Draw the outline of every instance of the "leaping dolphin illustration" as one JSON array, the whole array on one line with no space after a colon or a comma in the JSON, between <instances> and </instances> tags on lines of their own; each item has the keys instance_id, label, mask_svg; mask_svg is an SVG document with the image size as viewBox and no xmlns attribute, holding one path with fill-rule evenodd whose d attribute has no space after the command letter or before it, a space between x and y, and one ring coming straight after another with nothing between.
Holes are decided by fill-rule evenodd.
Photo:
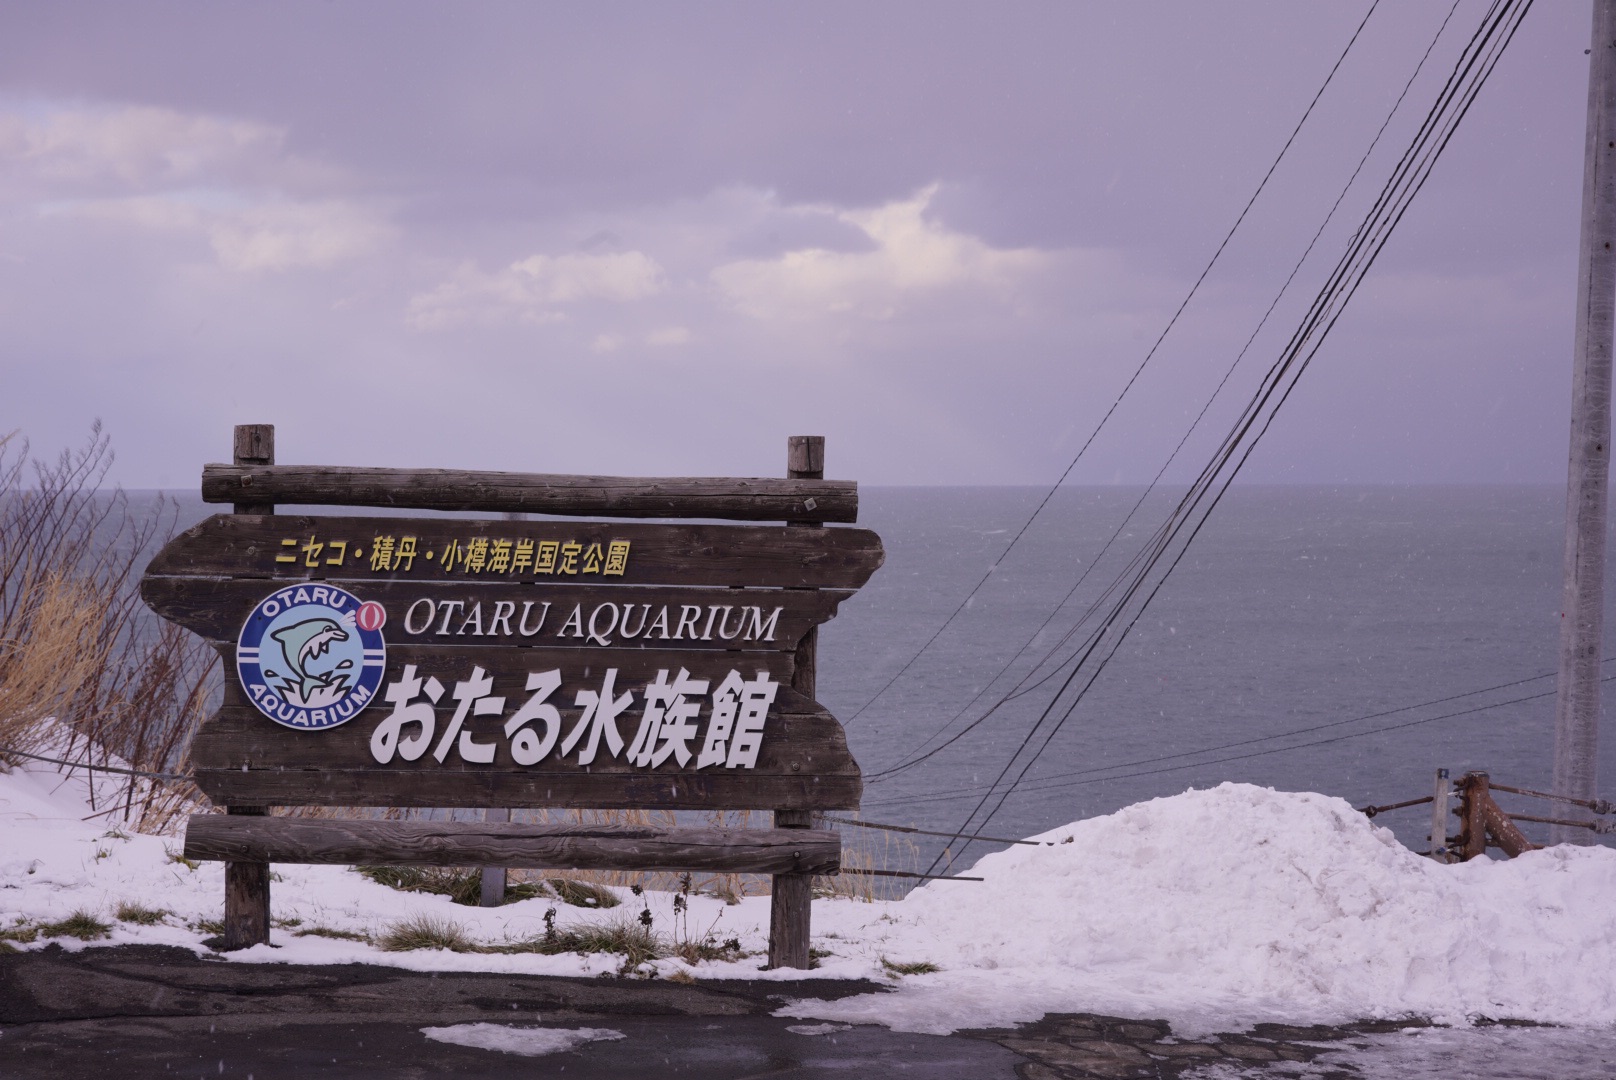
<instances>
[{"instance_id":1,"label":"leaping dolphin illustration","mask_svg":"<svg viewBox=\"0 0 1616 1080\"><path fill-rule=\"evenodd\" d=\"M270 636L280 643L287 665L292 670L299 695L306 702L313 691L328 686L332 680L332 672L322 675L309 671L306 665L327 651L331 642L348 640L348 635L336 622L319 616L274 631Z\"/></svg>"}]
</instances>

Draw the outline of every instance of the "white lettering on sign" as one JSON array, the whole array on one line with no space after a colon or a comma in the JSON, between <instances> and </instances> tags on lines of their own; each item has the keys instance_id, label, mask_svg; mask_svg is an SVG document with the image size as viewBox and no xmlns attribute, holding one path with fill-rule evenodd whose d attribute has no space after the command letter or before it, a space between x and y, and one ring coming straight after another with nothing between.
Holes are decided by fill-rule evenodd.
<instances>
[{"instance_id":1,"label":"white lettering on sign","mask_svg":"<svg viewBox=\"0 0 1616 1080\"><path fill-rule=\"evenodd\" d=\"M769 610L756 606L624 603L605 601L589 607L576 602L551 637L575 639L603 647L629 641L714 641L775 642L784 608L778 605ZM534 638L544 629L552 602L522 601L495 601L489 610L481 600L435 600L422 597L409 604L404 617L404 632L417 636L504 638Z\"/></svg>"},{"instance_id":2,"label":"white lettering on sign","mask_svg":"<svg viewBox=\"0 0 1616 1080\"><path fill-rule=\"evenodd\" d=\"M584 710L570 731L562 738L563 717L551 699L563 686L560 669L529 673L525 679L526 700L502 723L503 742L492 732L479 731L480 739L466 725L467 716L503 716L507 698L494 693L494 678L477 665L468 678L453 683L454 710L430 757L442 765L452 753L467 763L490 764L500 759L502 747L517 765L532 766L555 754L559 760L575 753L578 766L590 766L602 751L637 768L656 769L671 759L681 766L755 769L769 711L781 686L764 671L747 680L732 669L711 694L705 733L700 727L711 684L682 668L674 675L664 668L637 696L644 703L633 739L625 745L618 721L635 704L636 692L616 689L617 668L606 669L598 689L579 689L573 701ZM383 699L393 707L370 736L370 752L379 764L420 761L438 734L438 717L434 706L444 699L446 687L437 677L421 678L412 663L384 690Z\"/></svg>"},{"instance_id":3,"label":"white lettering on sign","mask_svg":"<svg viewBox=\"0 0 1616 1080\"><path fill-rule=\"evenodd\" d=\"M328 727L345 721L356 714L368 704L371 698L371 691L362 685L358 686L346 697L328 707L311 709L292 705L263 683L252 683L247 689L261 710L283 724L314 729Z\"/></svg>"}]
</instances>

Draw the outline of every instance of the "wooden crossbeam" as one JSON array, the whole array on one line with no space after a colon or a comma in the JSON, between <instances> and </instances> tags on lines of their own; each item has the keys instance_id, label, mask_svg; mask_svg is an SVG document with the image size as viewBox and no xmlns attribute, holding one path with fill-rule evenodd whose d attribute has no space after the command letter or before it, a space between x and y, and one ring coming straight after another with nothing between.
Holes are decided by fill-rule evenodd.
<instances>
[{"instance_id":1,"label":"wooden crossbeam","mask_svg":"<svg viewBox=\"0 0 1616 1080\"><path fill-rule=\"evenodd\" d=\"M192 815L189 820L184 847L185 858L243 863L372 864L442 866L490 865L549 870L646 870L736 873L833 875L840 870L842 845L837 833L827 830L524 824L413 821L409 822L208 815Z\"/></svg>"},{"instance_id":2,"label":"wooden crossbeam","mask_svg":"<svg viewBox=\"0 0 1616 1080\"><path fill-rule=\"evenodd\" d=\"M458 470L238 464L208 464L202 469L202 500L213 503L374 506L409 509L631 518L710 518L752 521L790 521L810 519L819 522L853 523L857 521L857 482L814 479L673 477L648 478Z\"/></svg>"}]
</instances>

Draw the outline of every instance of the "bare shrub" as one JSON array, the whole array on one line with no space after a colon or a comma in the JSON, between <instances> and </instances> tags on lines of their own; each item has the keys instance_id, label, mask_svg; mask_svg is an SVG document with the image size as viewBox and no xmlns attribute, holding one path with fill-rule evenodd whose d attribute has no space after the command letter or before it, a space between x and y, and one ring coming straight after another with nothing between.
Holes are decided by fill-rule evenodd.
<instances>
[{"instance_id":1,"label":"bare shrub","mask_svg":"<svg viewBox=\"0 0 1616 1080\"><path fill-rule=\"evenodd\" d=\"M204 709L216 656L203 641L147 612L138 595L139 575L156 548L173 533L178 506L160 496L146 512L135 511L122 489L104 485L113 460L109 439L96 423L84 445L51 461L31 457L28 443L15 433L0 437L0 767L16 766L24 753L40 753L85 765L109 765L115 758L136 769L154 772L181 772L186 748ZM189 785L98 772L89 787L96 807L146 831L162 829L176 812L201 798Z\"/></svg>"}]
</instances>

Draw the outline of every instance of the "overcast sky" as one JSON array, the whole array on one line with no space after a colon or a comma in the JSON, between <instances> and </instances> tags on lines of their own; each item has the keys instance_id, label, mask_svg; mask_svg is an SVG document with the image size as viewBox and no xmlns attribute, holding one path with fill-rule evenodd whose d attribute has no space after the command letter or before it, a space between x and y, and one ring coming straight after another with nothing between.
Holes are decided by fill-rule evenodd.
<instances>
[{"instance_id":1,"label":"overcast sky","mask_svg":"<svg viewBox=\"0 0 1616 1080\"><path fill-rule=\"evenodd\" d=\"M78 443L96 416L107 422L125 486L194 489L202 462L228 459L231 424L274 422L281 462L459 467L624 474L779 475L787 434L826 434L829 474L870 483L1051 483L1068 463L1213 253L1367 10L1368 3L814 3L794 4L8 4L0 19L0 432L19 428L41 452ZM1540 0L1364 289L1252 462L1251 480L1316 482L1563 481L1587 69L1588 3ZM1138 481L1153 475L1261 317L1446 16L1451 1L1383 3L1201 294L1072 478L1080 482ZM1232 402L1249 394L1402 149L1482 13L1483 0L1465 0L1296 287L1231 383ZM1184 464L1199 468L1207 448L1192 440Z\"/></svg>"}]
</instances>

